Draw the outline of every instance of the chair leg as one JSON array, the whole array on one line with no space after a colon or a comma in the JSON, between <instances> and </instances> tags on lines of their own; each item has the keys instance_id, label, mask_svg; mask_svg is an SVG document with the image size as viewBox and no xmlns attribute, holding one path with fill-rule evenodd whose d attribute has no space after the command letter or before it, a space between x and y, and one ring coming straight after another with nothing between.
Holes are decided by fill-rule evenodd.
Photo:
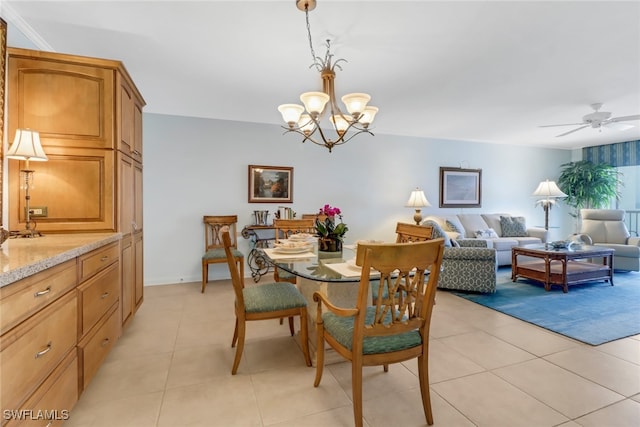
<instances>
[{"instance_id":1,"label":"chair leg","mask_svg":"<svg viewBox=\"0 0 640 427\"><path fill-rule=\"evenodd\" d=\"M316 356L316 374L314 382L314 387L318 387L320 383L322 377L324 365L324 327L321 321L316 324L317 337Z\"/></svg>"},{"instance_id":2,"label":"chair leg","mask_svg":"<svg viewBox=\"0 0 640 427\"><path fill-rule=\"evenodd\" d=\"M232 340L232 348L235 347L236 344L238 339L238 319L236 315L235 327L234 328L234 332Z\"/></svg>"},{"instance_id":3,"label":"chair leg","mask_svg":"<svg viewBox=\"0 0 640 427\"><path fill-rule=\"evenodd\" d=\"M424 412L428 425L433 425L433 417L430 396L430 390L428 372L428 356L418 356L418 362L419 380Z\"/></svg>"},{"instance_id":4,"label":"chair leg","mask_svg":"<svg viewBox=\"0 0 640 427\"><path fill-rule=\"evenodd\" d=\"M289 327L291 335L292 336L294 336L295 332L294 327L294 317L292 316L291 315L288 319L289 323Z\"/></svg>"},{"instance_id":5,"label":"chair leg","mask_svg":"<svg viewBox=\"0 0 640 427\"><path fill-rule=\"evenodd\" d=\"M303 353L305 358L306 366L311 367L312 365L310 355L308 337L308 321L307 310L303 306L300 313L300 335Z\"/></svg>"},{"instance_id":6,"label":"chair leg","mask_svg":"<svg viewBox=\"0 0 640 427\"><path fill-rule=\"evenodd\" d=\"M354 415L355 427L363 427L362 400L362 356L353 355L352 366L352 394Z\"/></svg>"},{"instance_id":7,"label":"chair leg","mask_svg":"<svg viewBox=\"0 0 640 427\"><path fill-rule=\"evenodd\" d=\"M202 286L201 293L204 293L205 291L206 285L208 281L208 265L207 263L203 261L202 266Z\"/></svg>"},{"instance_id":8,"label":"chair leg","mask_svg":"<svg viewBox=\"0 0 640 427\"><path fill-rule=\"evenodd\" d=\"M243 319L237 319L237 325L238 335L236 352L233 364L232 371L232 375L236 374L241 359L244 346L245 336L245 331L246 321Z\"/></svg>"}]
</instances>

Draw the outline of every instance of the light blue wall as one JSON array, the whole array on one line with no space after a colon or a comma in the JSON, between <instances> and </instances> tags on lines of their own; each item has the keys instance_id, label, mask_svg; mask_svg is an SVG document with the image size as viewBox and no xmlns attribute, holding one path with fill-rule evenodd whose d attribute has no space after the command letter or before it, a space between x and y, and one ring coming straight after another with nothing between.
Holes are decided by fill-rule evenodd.
<instances>
[{"instance_id":1,"label":"light blue wall","mask_svg":"<svg viewBox=\"0 0 640 427\"><path fill-rule=\"evenodd\" d=\"M283 134L280 126L152 114L144 114L144 179L145 285L198 281L201 277L201 257L204 245L202 215L238 214L240 226L253 223L252 210L267 209L273 213L279 204L248 204L248 164L294 167L293 209L299 213L313 213L326 203L340 208L350 229L346 237L347 243L360 239L395 240L394 230L396 221L412 222L413 210L404 207L412 189L419 186L433 206L423 209L423 215L448 212L461 212L462 209L439 209L439 166L482 169L482 208L464 210L468 212L505 212L526 216L528 225L543 225L544 217L531 194L542 179L556 179L561 164L571 161L572 151L383 135L361 135L330 153L325 148L302 142L300 137ZM571 219L562 205L552 210L550 220L554 240L572 233ZM210 266L210 279L228 278L228 270L224 265ZM240 247L246 254L249 250L248 242L241 238Z\"/></svg>"}]
</instances>

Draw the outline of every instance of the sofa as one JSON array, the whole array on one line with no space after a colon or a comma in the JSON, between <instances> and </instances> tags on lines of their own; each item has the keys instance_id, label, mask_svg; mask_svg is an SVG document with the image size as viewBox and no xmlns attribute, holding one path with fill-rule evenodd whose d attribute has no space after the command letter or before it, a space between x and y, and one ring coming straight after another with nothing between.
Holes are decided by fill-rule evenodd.
<instances>
[{"instance_id":1,"label":"sofa","mask_svg":"<svg viewBox=\"0 0 640 427\"><path fill-rule=\"evenodd\" d=\"M422 225L429 225L436 222L452 240L462 246L467 246L466 240L484 241L484 245L488 248L496 249L497 266L511 266L511 248L517 246L546 243L548 238L548 231L540 227L527 227L524 217L516 216L506 213L493 213L489 214L473 213L468 214L446 215L442 216L430 215L423 220Z\"/></svg>"}]
</instances>

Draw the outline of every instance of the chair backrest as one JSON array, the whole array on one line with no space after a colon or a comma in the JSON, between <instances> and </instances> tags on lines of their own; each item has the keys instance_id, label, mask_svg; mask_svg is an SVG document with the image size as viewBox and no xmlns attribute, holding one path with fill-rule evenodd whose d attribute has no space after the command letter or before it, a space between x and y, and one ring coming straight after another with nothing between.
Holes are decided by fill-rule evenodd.
<instances>
[{"instance_id":1,"label":"chair backrest","mask_svg":"<svg viewBox=\"0 0 640 427\"><path fill-rule=\"evenodd\" d=\"M625 210L615 209L581 209L580 213L582 220L581 234L588 234L593 243L603 243L626 244L630 234L624 222L625 214Z\"/></svg>"},{"instance_id":2,"label":"chair backrest","mask_svg":"<svg viewBox=\"0 0 640 427\"><path fill-rule=\"evenodd\" d=\"M353 345L354 352L362 350L362 339L366 336L386 336L403 333L418 329L425 343L428 338L429 327L444 248L444 239L434 239L426 241L412 243L366 244L358 245L358 250L364 250L364 260L357 303L358 313L355 319ZM378 286L378 297L374 304L375 315L367 319L366 308L369 302L368 292L370 286ZM370 275L378 273L380 277L373 276L374 283L370 282ZM424 279L428 271L428 280Z\"/></svg>"},{"instance_id":3,"label":"chair backrest","mask_svg":"<svg viewBox=\"0 0 640 427\"><path fill-rule=\"evenodd\" d=\"M396 243L416 242L421 241L431 240L433 235L433 226L428 226L420 225L398 222L396 228L396 232L397 236Z\"/></svg>"},{"instance_id":4,"label":"chair backrest","mask_svg":"<svg viewBox=\"0 0 640 427\"><path fill-rule=\"evenodd\" d=\"M322 223L327 217L327 215L318 213L314 214L302 214L302 219L311 219L315 221L315 219L319 219Z\"/></svg>"},{"instance_id":5,"label":"chair backrest","mask_svg":"<svg viewBox=\"0 0 640 427\"><path fill-rule=\"evenodd\" d=\"M233 248L237 249L237 235L236 231L237 215L226 215L222 216L204 216L203 221L205 225L205 251L213 249L219 249L223 248L222 235L223 231L228 231L230 235L230 241Z\"/></svg>"},{"instance_id":6,"label":"chair backrest","mask_svg":"<svg viewBox=\"0 0 640 427\"><path fill-rule=\"evenodd\" d=\"M237 264L232 252L233 245L229 231L221 231L221 238L227 261L236 299L236 306L242 311L244 311L244 302L243 293L244 283L243 279L240 275Z\"/></svg>"},{"instance_id":7,"label":"chair backrest","mask_svg":"<svg viewBox=\"0 0 640 427\"><path fill-rule=\"evenodd\" d=\"M275 219L273 223L275 230L275 240L277 243L281 239L287 239L290 235L298 233L308 233L315 234L315 223L314 219Z\"/></svg>"}]
</instances>

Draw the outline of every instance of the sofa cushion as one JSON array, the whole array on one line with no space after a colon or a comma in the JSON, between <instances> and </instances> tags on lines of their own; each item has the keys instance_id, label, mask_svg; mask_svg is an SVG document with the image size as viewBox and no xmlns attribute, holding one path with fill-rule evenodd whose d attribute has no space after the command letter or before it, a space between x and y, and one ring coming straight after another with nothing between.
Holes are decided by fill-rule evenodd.
<instances>
[{"instance_id":1,"label":"sofa cushion","mask_svg":"<svg viewBox=\"0 0 640 427\"><path fill-rule=\"evenodd\" d=\"M460 222L457 218L449 218L445 219L445 227L446 231L455 232L460 234L458 235L464 235L465 230L464 229L464 228Z\"/></svg>"},{"instance_id":2,"label":"sofa cushion","mask_svg":"<svg viewBox=\"0 0 640 427\"><path fill-rule=\"evenodd\" d=\"M490 239L491 245L496 251L510 251L512 247L520 245L519 244L518 240L514 238L510 238L500 237L502 238Z\"/></svg>"},{"instance_id":3,"label":"sofa cushion","mask_svg":"<svg viewBox=\"0 0 640 427\"><path fill-rule=\"evenodd\" d=\"M501 216L500 219L502 234L503 237L527 237L526 225L524 217L519 217Z\"/></svg>"},{"instance_id":4,"label":"sofa cushion","mask_svg":"<svg viewBox=\"0 0 640 427\"><path fill-rule=\"evenodd\" d=\"M502 238L503 234L500 221L500 217L503 216L507 217L512 216L508 213L497 213L493 214L482 214L483 218L490 228L492 228Z\"/></svg>"},{"instance_id":5,"label":"sofa cushion","mask_svg":"<svg viewBox=\"0 0 640 427\"><path fill-rule=\"evenodd\" d=\"M470 238L475 238L475 232L478 230L485 230L490 228L484 220L480 214L459 214L458 217L464 228L465 232L465 237Z\"/></svg>"},{"instance_id":6,"label":"sofa cushion","mask_svg":"<svg viewBox=\"0 0 640 427\"><path fill-rule=\"evenodd\" d=\"M518 242L518 246L537 244L538 244L542 243L540 238L534 237L515 237L514 239Z\"/></svg>"}]
</instances>

